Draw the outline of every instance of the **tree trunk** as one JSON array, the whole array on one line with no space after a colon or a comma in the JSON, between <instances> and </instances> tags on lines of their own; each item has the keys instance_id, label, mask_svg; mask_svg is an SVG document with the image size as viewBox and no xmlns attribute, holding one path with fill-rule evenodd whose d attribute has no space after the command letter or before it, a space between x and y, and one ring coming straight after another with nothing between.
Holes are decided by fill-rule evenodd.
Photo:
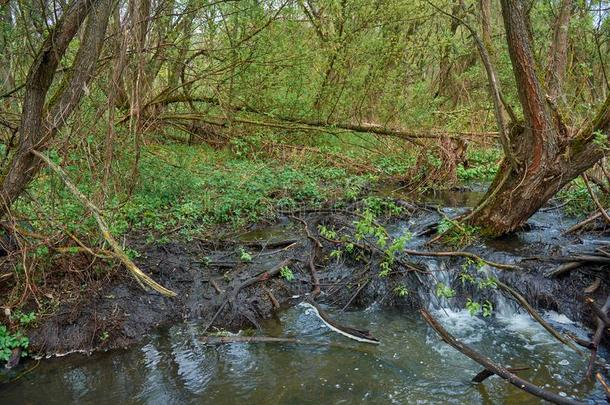
<instances>
[{"instance_id":1,"label":"tree trunk","mask_svg":"<svg viewBox=\"0 0 610 405\"><path fill-rule=\"evenodd\" d=\"M513 125L510 135L510 155L506 157L486 195L469 216L470 221L483 229L484 233L490 236L498 236L518 228L566 184L593 165L604 156L604 147L597 142L592 142L597 135L607 138L610 131L610 98L608 98L592 122L573 135L568 132L559 115L547 100L541 84L538 79L528 27L526 6L524 1L501 0L502 10L509 51L524 117L524 123ZM517 166L509 164L509 160L517 162Z\"/></svg>"},{"instance_id":2,"label":"tree trunk","mask_svg":"<svg viewBox=\"0 0 610 405\"><path fill-rule=\"evenodd\" d=\"M44 150L54 136L78 105L87 84L93 76L105 34L109 14L114 0L77 0L66 12L43 43L41 49L31 67L26 82L21 122L19 130L19 146L12 160L7 174L3 181L0 196L2 200L0 207L0 216L6 214L12 204L21 194L40 169L40 160L31 153L33 149ZM57 68L70 43L89 13L91 14L84 36L76 56L72 71L46 106L45 102Z\"/></svg>"},{"instance_id":3,"label":"tree trunk","mask_svg":"<svg viewBox=\"0 0 610 405\"><path fill-rule=\"evenodd\" d=\"M568 33L572 10L572 0L562 0L560 4L559 13L555 22L553 30L553 37L549 51L549 57L546 74L546 80L548 89L548 93L551 99L556 100L561 94L567 67L568 51Z\"/></svg>"}]
</instances>

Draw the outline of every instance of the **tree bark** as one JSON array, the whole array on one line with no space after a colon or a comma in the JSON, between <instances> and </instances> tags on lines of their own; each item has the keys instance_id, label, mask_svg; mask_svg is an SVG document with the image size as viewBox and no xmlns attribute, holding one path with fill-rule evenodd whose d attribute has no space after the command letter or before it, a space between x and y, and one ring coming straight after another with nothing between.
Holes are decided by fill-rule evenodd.
<instances>
[{"instance_id":1,"label":"tree bark","mask_svg":"<svg viewBox=\"0 0 610 405\"><path fill-rule=\"evenodd\" d=\"M549 60L547 65L546 78L546 82L549 96L552 100L556 100L562 93L563 84L567 68L568 38L569 27L572 11L572 0L562 0L560 4L559 13L555 22L553 32L553 38L549 50Z\"/></svg>"},{"instance_id":2,"label":"tree bark","mask_svg":"<svg viewBox=\"0 0 610 405\"><path fill-rule=\"evenodd\" d=\"M12 160L7 174L3 181L0 194L3 203L0 207L0 216L6 215L12 204L21 194L40 169L40 160L32 154L32 149L45 150L50 141L78 105L88 83L93 75L104 38L109 14L115 0L76 0L48 35L30 69L26 82L21 122L19 130L19 146ZM80 46L74 62L72 71L46 106L45 101L55 75L58 66L70 43L89 14L91 14Z\"/></svg>"},{"instance_id":3,"label":"tree bark","mask_svg":"<svg viewBox=\"0 0 610 405\"><path fill-rule=\"evenodd\" d=\"M468 220L482 228L484 233L490 236L497 236L515 230L520 226L566 184L592 166L604 156L604 148L592 140L600 134L607 139L610 128L610 97L606 100L596 117L576 134L569 134L561 118L547 98L537 75L527 17L527 7L523 0L515 1L501 0L502 10L511 62L524 117L524 123L513 124L510 136L510 148L514 153L518 166L512 165L505 159L486 195L470 215Z\"/></svg>"}]
</instances>

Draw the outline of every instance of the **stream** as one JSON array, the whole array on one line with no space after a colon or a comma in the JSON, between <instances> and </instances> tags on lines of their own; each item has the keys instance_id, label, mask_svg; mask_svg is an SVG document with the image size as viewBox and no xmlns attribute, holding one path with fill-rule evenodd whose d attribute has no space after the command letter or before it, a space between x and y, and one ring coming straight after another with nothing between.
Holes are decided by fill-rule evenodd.
<instances>
[{"instance_id":1,"label":"stream","mask_svg":"<svg viewBox=\"0 0 610 405\"><path fill-rule=\"evenodd\" d=\"M156 331L132 348L87 356L74 354L42 361L30 361L14 372L18 379L0 386L0 404L33 403L91 403L158 404L198 403L231 404L242 402L258 404L378 403L457 404L536 404L540 401L493 375L480 385L469 382L483 368L442 342L414 310L399 307L387 308L377 302L364 308L354 308L344 312L333 306L323 306L331 316L343 324L368 329L381 341L380 345L360 344L330 331L306 306L298 305L279 311L274 318L262 321L262 329L255 334L270 336L297 337L302 341L335 344L331 346L271 343L207 345L200 338L207 322L182 323ZM436 298L431 289L418 291L438 320L458 338L506 367L530 367L519 376L551 391L593 404L606 402L602 390L593 382L582 382L588 359L559 343L515 303L495 292L493 315L487 318L470 315L464 308ZM566 229L575 220L564 217L559 210L538 213L531 221L532 230L482 246L487 258L512 263L540 244L554 239L554 246L562 246L561 229ZM542 311L544 318L559 330L585 338L589 330L565 315L552 311ZM457 194L430 196L430 200L444 203L446 215L455 215L481 195ZM436 270L436 279L455 284L455 277L442 260L426 259L426 266ZM565 246L566 251L594 246L601 242L608 243L608 238L591 237L582 239L577 246ZM411 229L418 218L393 224L388 229L395 236ZM607 351L600 351L600 361L606 361L610 357ZM409 246L416 249L423 241L415 238ZM19 374L37 364L35 368L25 374Z\"/></svg>"},{"instance_id":2,"label":"stream","mask_svg":"<svg viewBox=\"0 0 610 405\"><path fill-rule=\"evenodd\" d=\"M342 322L371 329L382 342L379 346L357 344L329 331L308 308L297 306L282 312L277 319L265 321L263 335L296 336L304 340L342 343L345 347L266 344L228 344L220 346L206 346L199 338L203 325L195 323L175 326L150 336L144 344L130 350L96 354L90 357L73 355L41 362L33 372L2 388L0 395L0 403L50 403L84 403L159 404L195 403L234 404L239 402L268 404L319 403L392 403L515 404L540 403L536 399L496 377L491 377L483 384L471 384L470 379L480 371L481 367L440 341L416 314L405 314L397 310L382 309L374 305L364 310L342 313L329 311ZM604 400L603 393L592 383L579 383L587 361L557 342L526 314L499 312L490 320L470 316L466 311L438 310L434 313L452 333L502 364L515 367L528 366L532 368L519 374L537 384L567 396L590 399L592 404ZM566 317L549 312L546 317L572 330L579 330Z\"/></svg>"}]
</instances>

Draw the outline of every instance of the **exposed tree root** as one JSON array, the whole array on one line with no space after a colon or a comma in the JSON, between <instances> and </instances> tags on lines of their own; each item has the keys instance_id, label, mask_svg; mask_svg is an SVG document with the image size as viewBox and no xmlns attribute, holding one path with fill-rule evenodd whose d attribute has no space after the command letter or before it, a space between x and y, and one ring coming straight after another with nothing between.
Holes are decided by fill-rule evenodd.
<instances>
[{"instance_id":1,"label":"exposed tree root","mask_svg":"<svg viewBox=\"0 0 610 405\"><path fill-rule=\"evenodd\" d=\"M289 217L302 223L308 238L312 242L313 246L308 262L309 267L310 271L313 288L311 293L314 299L321 293L319 278L315 266L316 257L318 253L318 251L322 246L321 242L310 233L309 227L306 221L298 217L292 215Z\"/></svg>"},{"instance_id":2,"label":"exposed tree root","mask_svg":"<svg viewBox=\"0 0 610 405\"><path fill-rule=\"evenodd\" d=\"M230 303L234 303L240 291L245 288L253 284L267 280L279 273L281 269L292 261L291 259L286 259L281 262L271 269L260 273L258 275L247 280L235 287L229 292L225 292L224 296L218 309L202 332L206 332L211 327L227 304Z\"/></svg>"}]
</instances>

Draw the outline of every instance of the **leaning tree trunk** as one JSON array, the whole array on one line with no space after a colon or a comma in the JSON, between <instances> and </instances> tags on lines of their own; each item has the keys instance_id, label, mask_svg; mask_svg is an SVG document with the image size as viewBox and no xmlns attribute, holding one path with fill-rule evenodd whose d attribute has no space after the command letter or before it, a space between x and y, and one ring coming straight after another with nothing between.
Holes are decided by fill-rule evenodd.
<instances>
[{"instance_id":1,"label":"leaning tree trunk","mask_svg":"<svg viewBox=\"0 0 610 405\"><path fill-rule=\"evenodd\" d=\"M607 141L610 130L610 97L606 101L600 111L590 124L575 133L571 133L564 124L550 97L546 95L538 78L527 23L526 6L524 0L502 0L502 11L511 61L524 116L524 123L512 125L509 136L509 147L505 149L506 156L488 192L471 214L469 220L474 224L480 226L487 235L496 236L512 231L520 226L566 184L597 162L607 150L600 142L593 142L594 138L602 136Z\"/></svg>"}]
</instances>

